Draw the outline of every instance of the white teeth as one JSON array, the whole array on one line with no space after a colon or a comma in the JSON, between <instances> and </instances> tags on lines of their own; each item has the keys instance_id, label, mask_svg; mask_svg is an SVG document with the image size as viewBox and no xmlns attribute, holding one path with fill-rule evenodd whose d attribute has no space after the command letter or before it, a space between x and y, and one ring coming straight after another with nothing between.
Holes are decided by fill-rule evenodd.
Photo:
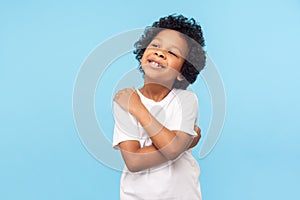
<instances>
[{"instance_id":1,"label":"white teeth","mask_svg":"<svg viewBox=\"0 0 300 200\"><path fill-rule=\"evenodd\" d=\"M157 63L153 61L149 63L151 64L150 65L154 68L162 68L162 66Z\"/></svg>"}]
</instances>

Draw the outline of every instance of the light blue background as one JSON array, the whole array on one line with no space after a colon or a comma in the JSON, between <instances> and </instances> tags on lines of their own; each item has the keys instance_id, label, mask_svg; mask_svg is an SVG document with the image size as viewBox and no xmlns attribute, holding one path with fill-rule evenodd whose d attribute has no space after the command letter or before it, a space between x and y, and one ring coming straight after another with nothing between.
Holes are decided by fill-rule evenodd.
<instances>
[{"instance_id":1,"label":"light blue background","mask_svg":"<svg viewBox=\"0 0 300 200\"><path fill-rule=\"evenodd\" d=\"M7 200L26 199L54 199L69 200L118 199L120 172L105 167L90 155L81 143L75 128L72 112L72 95L75 78L83 61L96 46L112 36L131 29L145 27L162 16L173 13L180 13L198 20L203 27L207 45L206 50L217 66L222 76L227 96L227 113L225 125L219 141L213 151L204 159L198 160L201 167L201 181L204 200L299 199L300 139L300 99L299 88L300 58L299 54L300 38L300 2L296 0L208 1L102 1L64 1L57 3L50 1L0 1L0 135L0 199ZM201 119L199 123L205 136L210 117L209 100L205 86L199 81L199 87L200 113ZM108 120L107 128L112 129L112 122ZM98 90L96 99L101 99ZM199 145L195 153L196 158Z\"/></svg>"}]
</instances>

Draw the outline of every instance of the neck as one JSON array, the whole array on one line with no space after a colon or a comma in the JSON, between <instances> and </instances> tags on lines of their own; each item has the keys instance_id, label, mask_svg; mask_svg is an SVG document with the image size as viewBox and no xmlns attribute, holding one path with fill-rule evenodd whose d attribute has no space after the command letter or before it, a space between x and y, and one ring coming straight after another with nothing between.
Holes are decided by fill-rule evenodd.
<instances>
[{"instance_id":1,"label":"neck","mask_svg":"<svg viewBox=\"0 0 300 200\"><path fill-rule=\"evenodd\" d=\"M140 89L140 91L144 96L157 102L161 101L163 99L168 95L171 90L167 87L163 86L159 84L151 83L147 84L143 84L145 85Z\"/></svg>"}]
</instances>

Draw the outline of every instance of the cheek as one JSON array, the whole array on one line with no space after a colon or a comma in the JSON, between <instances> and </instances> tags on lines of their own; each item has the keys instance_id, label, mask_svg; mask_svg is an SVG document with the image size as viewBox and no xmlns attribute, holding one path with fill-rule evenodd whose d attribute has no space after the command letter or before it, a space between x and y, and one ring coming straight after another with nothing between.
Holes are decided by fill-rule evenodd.
<instances>
[{"instance_id":1,"label":"cheek","mask_svg":"<svg viewBox=\"0 0 300 200\"><path fill-rule=\"evenodd\" d=\"M179 72L180 72L183 65L183 62L181 61L178 62L177 60L176 62L172 62L172 66L174 66L172 68Z\"/></svg>"},{"instance_id":2,"label":"cheek","mask_svg":"<svg viewBox=\"0 0 300 200\"><path fill-rule=\"evenodd\" d=\"M146 56L148 52L149 51L145 50L141 59L140 60L141 64L142 63L146 61L147 61Z\"/></svg>"}]
</instances>

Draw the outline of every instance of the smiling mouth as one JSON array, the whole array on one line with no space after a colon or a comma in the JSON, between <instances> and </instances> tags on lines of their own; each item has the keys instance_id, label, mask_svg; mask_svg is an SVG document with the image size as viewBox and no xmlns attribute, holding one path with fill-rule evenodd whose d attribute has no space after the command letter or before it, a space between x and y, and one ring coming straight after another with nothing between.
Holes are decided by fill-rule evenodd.
<instances>
[{"instance_id":1,"label":"smiling mouth","mask_svg":"<svg viewBox=\"0 0 300 200\"><path fill-rule=\"evenodd\" d=\"M154 61L149 60L149 65L153 68L157 69L161 69L165 68L165 67Z\"/></svg>"}]
</instances>

